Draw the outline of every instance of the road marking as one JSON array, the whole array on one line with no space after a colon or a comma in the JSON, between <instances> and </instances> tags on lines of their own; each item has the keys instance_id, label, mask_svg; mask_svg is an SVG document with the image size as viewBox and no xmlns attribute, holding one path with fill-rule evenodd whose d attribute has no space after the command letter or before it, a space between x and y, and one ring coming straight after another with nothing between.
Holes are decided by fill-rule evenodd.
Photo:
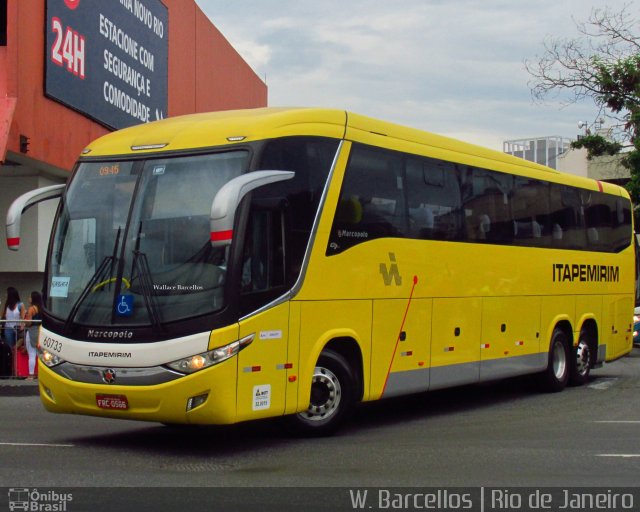
<instances>
[{"instance_id":1,"label":"road marking","mask_svg":"<svg viewBox=\"0 0 640 512\"><path fill-rule=\"evenodd\" d=\"M599 454L596 456L603 457L626 458L640 458L640 454Z\"/></svg>"},{"instance_id":2,"label":"road marking","mask_svg":"<svg viewBox=\"0 0 640 512\"><path fill-rule=\"evenodd\" d=\"M618 381L618 378L612 378L608 379L603 379L593 384L591 384L587 387L594 389L601 390L606 390L608 389L614 384Z\"/></svg>"},{"instance_id":3,"label":"road marking","mask_svg":"<svg viewBox=\"0 0 640 512\"><path fill-rule=\"evenodd\" d=\"M43 443L18 443L0 442L0 446L8 446L31 447L74 447L74 445L70 444Z\"/></svg>"},{"instance_id":4,"label":"road marking","mask_svg":"<svg viewBox=\"0 0 640 512\"><path fill-rule=\"evenodd\" d=\"M640 424L640 420L597 420L599 421L594 421L594 423L606 423L617 424L615 423L624 424Z\"/></svg>"}]
</instances>

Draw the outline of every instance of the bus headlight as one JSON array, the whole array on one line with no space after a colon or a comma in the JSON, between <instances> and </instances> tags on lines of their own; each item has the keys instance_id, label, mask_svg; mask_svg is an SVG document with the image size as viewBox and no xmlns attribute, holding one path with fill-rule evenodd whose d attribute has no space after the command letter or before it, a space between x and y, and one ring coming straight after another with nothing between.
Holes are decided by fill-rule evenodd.
<instances>
[{"instance_id":1,"label":"bus headlight","mask_svg":"<svg viewBox=\"0 0 640 512\"><path fill-rule=\"evenodd\" d=\"M39 346L38 350L38 354L40 361L48 367L53 367L60 364L64 362L64 360L55 354Z\"/></svg>"},{"instance_id":2,"label":"bus headlight","mask_svg":"<svg viewBox=\"0 0 640 512\"><path fill-rule=\"evenodd\" d=\"M220 363L236 355L241 350L250 344L255 337L255 333L224 346L216 348L206 352L198 354L169 363L166 366L181 373L190 374Z\"/></svg>"}]
</instances>

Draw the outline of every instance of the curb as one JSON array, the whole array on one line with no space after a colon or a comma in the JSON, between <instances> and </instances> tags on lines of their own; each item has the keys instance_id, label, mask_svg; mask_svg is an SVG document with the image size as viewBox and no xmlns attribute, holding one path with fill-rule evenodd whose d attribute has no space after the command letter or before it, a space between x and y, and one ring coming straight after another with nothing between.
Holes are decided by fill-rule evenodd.
<instances>
[{"instance_id":1,"label":"curb","mask_svg":"<svg viewBox=\"0 0 640 512\"><path fill-rule=\"evenodd\" d=\"M9 396L39 396L39 391L38 380L10 379L0 379L0 397Z\"/></svg>"}]
</instances>

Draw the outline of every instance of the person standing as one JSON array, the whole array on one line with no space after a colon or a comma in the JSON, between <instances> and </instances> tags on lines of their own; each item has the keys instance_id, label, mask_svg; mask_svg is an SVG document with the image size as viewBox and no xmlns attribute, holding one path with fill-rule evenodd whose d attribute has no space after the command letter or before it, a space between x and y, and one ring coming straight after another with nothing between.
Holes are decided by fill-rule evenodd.
<instances>
[{"instance_id":1,"label":"person standing","mask_svg":"<svg viewBox=\"0 0 640 512\"><path fill-rule=\"evenodd\" d=\"M41 320L42 302L42 298L40 293L36 291L32 291L29 300L29 307L25 315L26 326L25 345L27 349L29 359L28 362L29 379L34 378L37 353L38 338L40 322L33 322L33 320Z\"/></svg>"},{"instance_id":2,"label":"person standing","mask_svg":"<svg viewBox=\"0 0 640 512\"><path fill-rule=\"evenodd\" d=\"M25 309L23 304L20 300L19 294L16 288L12 287L7 287L7 297L5 303L5 308L3 312L2 319L7 321L4 325L5 342L13 349L15 348L18 336L18 332L23 329L22 323L19 321L25 318Z\"/></svg>"}]
</instances>

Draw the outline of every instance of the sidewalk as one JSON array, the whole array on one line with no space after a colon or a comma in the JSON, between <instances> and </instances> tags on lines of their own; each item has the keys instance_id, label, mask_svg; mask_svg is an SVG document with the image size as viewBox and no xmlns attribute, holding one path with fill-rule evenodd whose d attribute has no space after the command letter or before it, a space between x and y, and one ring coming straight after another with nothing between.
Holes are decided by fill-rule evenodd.
<instances>
[{"instance_id":1,"label":"sidewalk","mask_svg":"<svg viewBox=\"0 0 640 512\"><path fill-rule=\"evenodd\" d=\"M30 380L15 378L0 378L0 397L9 396L37 396L39 393L38 379Z\"/></svg>"}]
</instances>

